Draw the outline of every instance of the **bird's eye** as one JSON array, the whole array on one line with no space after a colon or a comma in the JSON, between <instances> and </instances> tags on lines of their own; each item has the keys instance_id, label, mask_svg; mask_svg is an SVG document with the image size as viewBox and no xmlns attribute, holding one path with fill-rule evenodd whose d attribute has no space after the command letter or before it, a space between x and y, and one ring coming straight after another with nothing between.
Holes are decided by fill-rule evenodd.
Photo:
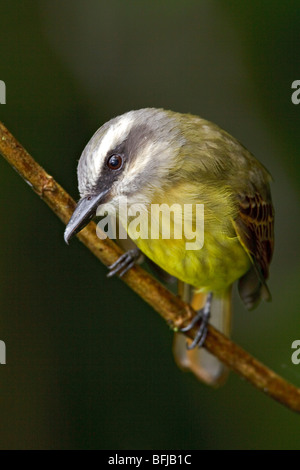
<instances>
[{"instance_id":1,"label":"bird's eye","mask_svg":"<svg viewBox=\"0 0 300 470\"><path fill-rule=\"evenodd\" d=\"M121 168L122 164L123 164L123 160L121 156L117 154L113 154L115 155L110 156L108 160L107 161L107 166L112 170L116 170L120 168Z\"/></svg>"}]
</instances>

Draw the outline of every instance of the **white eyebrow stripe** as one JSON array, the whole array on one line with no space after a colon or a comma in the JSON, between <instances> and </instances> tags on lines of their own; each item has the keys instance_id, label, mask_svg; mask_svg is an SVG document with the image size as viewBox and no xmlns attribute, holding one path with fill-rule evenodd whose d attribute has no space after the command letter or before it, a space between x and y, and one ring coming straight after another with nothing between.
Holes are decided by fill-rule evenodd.
<instances>
[{"instance_id":1,"label":"white eyebrow stripe","mask_svg":"<svg viewBox=\"0 0 300 470\"><path fill-rule=\"evenodd\" d=\"M100 174L101 168L103 164L104 159L108 152L116 147L120 142L125 140L129 133L131 128L134 121L134 118L130 112L125 115L123 115L121 119L117 120L117 122L110 126L105 134L102 139L101 144L98 149L94 157L95 174Z\"/></svg>"}]
</instances>

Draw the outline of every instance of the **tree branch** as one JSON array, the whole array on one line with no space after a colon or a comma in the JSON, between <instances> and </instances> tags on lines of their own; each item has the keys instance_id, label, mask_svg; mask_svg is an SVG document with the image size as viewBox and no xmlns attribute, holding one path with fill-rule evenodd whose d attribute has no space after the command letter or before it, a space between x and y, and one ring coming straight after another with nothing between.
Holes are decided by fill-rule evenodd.
<instances>
[{"instance_id":1,"label":"tree branch","mask_svg":"<svg viewBox=\"0 0 300 470\"><path fill-rule=\"evenodd\" d=\"M230 368L248 381L258 389L287 407L296 412L300 412L300 389L289 383L276 374L210 325L204 347ZM62 221L65 225L69 220L75 208L75 202L57 182L40 166L35 161L6 128L1 122L0 125L0 152L9 163L32 188L48 205ZM135 266L124 276L123 281L158 312L173 329L187 325L195 314L193 309L171 293L139 266ZM96 235L95 225L92 221L78 236L79 240L105 265L109 265L116 261L122 253L121 249L109 239L101 240ZM196 332L196 327L185 334L192 339Z\"/></svg>"}]
</instances>

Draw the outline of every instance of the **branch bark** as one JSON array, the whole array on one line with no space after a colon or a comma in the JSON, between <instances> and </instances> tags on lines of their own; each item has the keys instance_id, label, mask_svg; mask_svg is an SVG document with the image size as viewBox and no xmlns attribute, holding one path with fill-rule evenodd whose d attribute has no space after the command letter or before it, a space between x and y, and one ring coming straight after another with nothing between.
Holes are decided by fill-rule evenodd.
<instances>
[{"instance_id":1,"label":"branch bark","mask_svg":"<svg viewBox=\"0 0 300 470\"><path fill-rule=\"evenodd\" d=\"M204 347L230 368L265 394L294 411L300 412L300 389L289 383L257 360L236 344L227 338L210 325ZM0 153L8 162L66 225L69 220L76 206L74 201L62 187L40 166L18 142L2 123L0 123ZM158 312L174 330L188 324L195 313L192 308L170 292L139 266L135 266L124 276L123 281ZM122 253L121 249L109 239L101 240L96 236L95 223L91 222L78 236L79 240L104 264L108 266L117 260ZM185 334L193 340L197 328L194 328Z\"/></svg>"}]
</instances>

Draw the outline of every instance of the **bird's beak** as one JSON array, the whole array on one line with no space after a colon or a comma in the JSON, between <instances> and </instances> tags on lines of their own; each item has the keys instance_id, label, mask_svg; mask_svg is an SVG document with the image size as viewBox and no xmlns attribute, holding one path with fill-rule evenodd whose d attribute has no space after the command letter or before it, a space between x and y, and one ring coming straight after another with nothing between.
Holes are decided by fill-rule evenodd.
<instances>
[{"instance_id":1,"label":"bird's beak","mask_svg":"<svg viewBox=\"0 0 300 470\"><path fill-rule=\"evenodd\" d=\"M72 236L73 236L82 230L90 221L96 214L97 209L100 204L104 202L105 197L109 191L107 190L96 195L84 197L79 201L71 218L69 222L66 227L64 234L64 239L67 245Z\"/></svg>"}]
</instances>

